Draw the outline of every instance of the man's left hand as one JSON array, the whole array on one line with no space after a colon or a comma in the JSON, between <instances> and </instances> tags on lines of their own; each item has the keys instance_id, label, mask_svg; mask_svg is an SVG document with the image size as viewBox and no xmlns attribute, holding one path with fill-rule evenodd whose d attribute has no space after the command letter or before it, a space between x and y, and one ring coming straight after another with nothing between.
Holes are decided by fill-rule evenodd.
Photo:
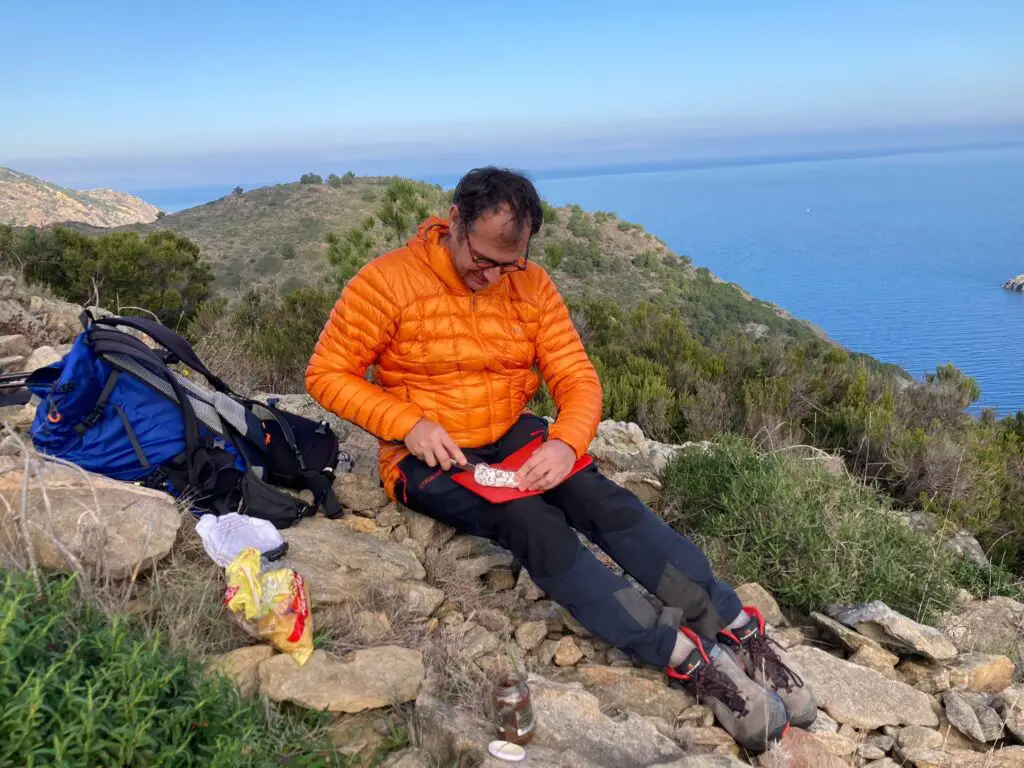
<instances>
[{"instance_id":1,"label":"man's left hand","mask_svg":"<svg viewBox=\"0 0 1024 768\"><path fill-rule=\"evenodd\" d=\"M564 480L576 462L575 450L565 442L557 439L552 439L543 443L518 470L519 486L520 491L541 490L548 490L556 486Z\"/></svg>"}]
</instances>

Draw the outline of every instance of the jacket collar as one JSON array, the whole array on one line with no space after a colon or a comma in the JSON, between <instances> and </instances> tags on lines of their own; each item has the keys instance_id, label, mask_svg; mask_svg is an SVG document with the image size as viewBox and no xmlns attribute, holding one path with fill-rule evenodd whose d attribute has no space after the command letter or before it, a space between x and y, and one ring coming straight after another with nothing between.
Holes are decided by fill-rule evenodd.
<instances>
[{"instance_id":1,"label":"jacket collar","mask_svg":"<svg viewBox=\"0 0 1024 768\"><path fill-rule=\"evenodd\" d=\"M461 278L455 268L451 254L443 241L449 230L449 219L432 216L421 224L416 235L408 241L407 246L421 258L425 260L431 269L454 294L469 295L473 293ZM475 292L478 295L490 295L501 289L504 279L483 290Z\"/></svg>"}]
</instances>

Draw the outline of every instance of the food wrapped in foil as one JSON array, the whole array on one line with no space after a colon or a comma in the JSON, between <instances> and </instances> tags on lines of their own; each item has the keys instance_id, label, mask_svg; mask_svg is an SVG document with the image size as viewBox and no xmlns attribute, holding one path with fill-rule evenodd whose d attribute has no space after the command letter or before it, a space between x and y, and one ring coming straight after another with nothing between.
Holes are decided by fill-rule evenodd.
<instances>
[{"instance_id":1,"label":"food wrapped in foil","mask_svg":"<svg viewBox=\"0 0 1024 768\"><path fill-rule=\"evenodd\" d=\"M518 479L516 473L512 471L503 470L492 467L486 464L481 463L476 465L474 469L474 479L476 483L483 486L513 488L518 487Z\"/></svg>"}]
</instances>

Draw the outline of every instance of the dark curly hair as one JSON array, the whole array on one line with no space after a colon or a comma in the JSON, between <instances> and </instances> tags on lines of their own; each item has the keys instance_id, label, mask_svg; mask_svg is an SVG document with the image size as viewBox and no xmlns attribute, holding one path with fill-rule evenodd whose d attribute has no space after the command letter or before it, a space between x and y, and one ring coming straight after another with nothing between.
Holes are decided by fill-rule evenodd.
<instances>
[{"instance_id":1,"label":"dark curly hair","mask_svg":"<svg viewBox=\"0 0 1024 768\"><path fill-rule=\"evenodd\" d=\"M532 236L538 232L543 222L543 214L539 195L533 183L522 173L503 168L490 166L471 170L461 178L453 193L452 201L458 208L463 227L470 228L481 216L498 208L503 204L507 204L511 210L516 230L520 230L525 222L529 220Z\"/></svg>"}]
</instances>

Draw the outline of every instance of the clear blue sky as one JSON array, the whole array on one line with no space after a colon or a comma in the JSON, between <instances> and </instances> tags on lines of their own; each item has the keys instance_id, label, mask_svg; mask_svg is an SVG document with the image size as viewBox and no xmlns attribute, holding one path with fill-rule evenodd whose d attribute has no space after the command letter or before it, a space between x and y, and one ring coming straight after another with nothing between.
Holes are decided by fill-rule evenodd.
<instances>
[{"instance_id":1,"label":"clear blue sky","mask_svg":"<svg viewBox=\"0 0 1024 768\"><path fill-rule=\"evenodd\" d=\"M859 2L742 2L636 1L399 2L179 0L175 3L47 0L8 1L0 17L0 165L79 169L101 165L162 167L154 157L215 155L304 157L323 148L360 146L364 155L452 153L469 146L499 147L510 135L557 160L561 147L613 140L620 149L664 136L716 137L787 133L822 133L916 125L1024 124L1024 0L863 0Z\"/></svg>"}]
</instances>

